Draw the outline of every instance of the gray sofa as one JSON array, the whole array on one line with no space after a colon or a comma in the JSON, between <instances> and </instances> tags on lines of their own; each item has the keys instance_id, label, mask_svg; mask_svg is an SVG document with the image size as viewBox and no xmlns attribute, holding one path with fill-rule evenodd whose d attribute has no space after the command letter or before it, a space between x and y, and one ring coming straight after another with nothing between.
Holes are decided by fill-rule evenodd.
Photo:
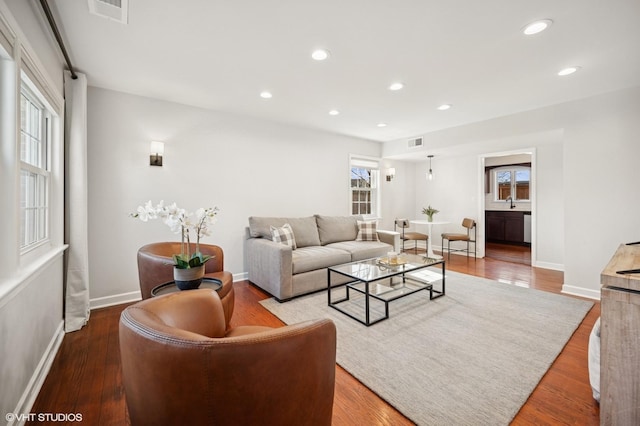
<instances>
[{"instance_id":1,"label":"gray sofa","mask_svg":"<svg viewBox=\"0 0 640 426\"><path fill-rule=\"evenodd\" d=\"M246 242L245 250L249 281L271 294L279 301L285 301L294 297L327 288L327 268L336 265L385 255L391 251L398 251L400 247L400 234L392 231L377 231L379 241L355 241L358 234L357 220L363 220L361 216L315 216L296 218L249 217L249 236ZM291 226L297 247L294 249L284 244L272 241L271 226L280 227L287 223Z\"/></svg>"}]
</instances>

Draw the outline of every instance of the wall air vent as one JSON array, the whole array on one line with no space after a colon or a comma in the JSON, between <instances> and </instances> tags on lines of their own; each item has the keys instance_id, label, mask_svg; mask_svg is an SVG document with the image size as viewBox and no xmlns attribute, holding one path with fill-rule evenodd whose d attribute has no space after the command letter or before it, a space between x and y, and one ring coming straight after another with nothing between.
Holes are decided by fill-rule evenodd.
<instances>
[{"instance_id":1,"label":"wall air vent","mask_svg":"<svg viewBox=\"0 0 640 426\"><path fill-rule=\"evenodd\" d=\"M125 24L128 24L128 4L129 0L88 0L89 9L90 13Z\"/></svg>"},{"instance_id":2,"label":"wall air vent","mask_svg":"<svg viewBox=\"0 0 640 426\"><path fill-rule=\"evenodd\" d=\"M421 137L417 137L419 138L409 139L408 142L408 148L415 148L422 147L423 145L423 138Z\"/></svg>"}]
</instances>

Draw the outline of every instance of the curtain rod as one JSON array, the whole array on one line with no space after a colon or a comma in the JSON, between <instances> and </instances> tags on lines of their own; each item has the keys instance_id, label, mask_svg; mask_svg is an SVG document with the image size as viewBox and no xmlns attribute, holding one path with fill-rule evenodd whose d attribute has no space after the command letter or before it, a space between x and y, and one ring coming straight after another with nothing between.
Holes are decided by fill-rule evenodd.
<instances>
[{"instance_id":1,"label":"curtain rod","mask_svg":"<svg viewBox=\"0 0 640 426\"><path fill-rule=\"evenodd\" d=\"M74 68L69 57L61 36L52 14L48 4L46 0L40 0L40 3L45 14L56 39L62 52L68 67L71 74L71 78L75 80L78 78L77 74L75 73Z\"/></svg>"}]
</instances>

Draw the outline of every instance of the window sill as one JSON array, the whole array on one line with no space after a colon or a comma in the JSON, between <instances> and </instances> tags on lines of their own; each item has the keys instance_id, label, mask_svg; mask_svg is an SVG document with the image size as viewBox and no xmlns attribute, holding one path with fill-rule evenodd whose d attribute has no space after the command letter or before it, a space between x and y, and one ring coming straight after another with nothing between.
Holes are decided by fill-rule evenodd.
<instances>
[{"instance_id":1,"label":"window sill","mask_svg":"<svg viewBox=\"0 0 640 426\"><path fill-rule=\"evenodd\" d=\"M6 278L0 279L0 308L13 298L18 293L30 282L30 278L43 268L48 266L61 256L69 246L65 244L60 246L52 248L33 261L21 267L12 275Z\"/></svg>"}]
</instances>

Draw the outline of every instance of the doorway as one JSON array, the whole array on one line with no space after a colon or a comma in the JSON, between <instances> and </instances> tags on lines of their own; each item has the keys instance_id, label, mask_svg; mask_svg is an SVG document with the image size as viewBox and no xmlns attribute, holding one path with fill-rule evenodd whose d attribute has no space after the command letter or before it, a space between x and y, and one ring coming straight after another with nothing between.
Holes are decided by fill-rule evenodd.
<instances>
[{"instance_id":1,"label":"doorway","mask_svg":"<svg viewBox=\"0 0 640 426\"><path fill-rule=\"evenodd\" d=\"M504 152L484 154L480 156L481 189L479 218L483 232L479 236L479 242L485 257L519 264L532 265L535 260L535 197L535 148Z\"/></svg>"}]
</instances>

